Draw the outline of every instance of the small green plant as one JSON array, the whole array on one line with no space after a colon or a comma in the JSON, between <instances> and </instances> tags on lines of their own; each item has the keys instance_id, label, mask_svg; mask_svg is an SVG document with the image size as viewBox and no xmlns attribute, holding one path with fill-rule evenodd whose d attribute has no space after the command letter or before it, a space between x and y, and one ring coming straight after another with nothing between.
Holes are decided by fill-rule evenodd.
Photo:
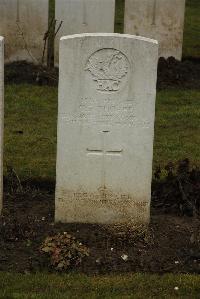
<instances>
[{"instance_id":1,"label":"small green plant","mask_svg":"<svg viewBox=\"0 0 200 299\"><path fill-rule=\"evenodd\" d=\"M52 237L47 237L40 247L40 251L45 254L50 258L50 263L52 267L59 271L63 271L78 265L81 263L83 258L89 256L89 249L84 245L77 240L71 235L66 232L62 233L60 233Z\"/></svg>"}]
</instances>

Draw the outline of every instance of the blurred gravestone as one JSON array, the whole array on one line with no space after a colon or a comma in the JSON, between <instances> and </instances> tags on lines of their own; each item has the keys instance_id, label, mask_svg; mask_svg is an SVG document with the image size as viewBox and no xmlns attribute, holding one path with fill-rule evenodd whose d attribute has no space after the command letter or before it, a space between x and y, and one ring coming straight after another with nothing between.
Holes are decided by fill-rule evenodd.
<instances>
[{"instance_id":1,"label":"blurred gravestone","mask_svg":"<svg viewBox=\"0 0 200 299\"><path fill-rule=\"evenodd\" d=\"M40 63L42 58L43 48L44 43L43 38L45 33L48 29L48 6L49 8L48 0L0 0L0 35L5 36L5 61L10 62L24 60L29 61L35 63Z\"/></svg>"},{"instance_id":2,"label":"blurred gravestone","mask_svg":"<svg viewBox=\"0 0 200 299\"><path fill-rule=\"evenodd\" d=\"M113 224L139 225L148 223L149 219L151 191L152 166L156 85L158 50L157 41L134 36L115 34L81 34L62 38L60 48L60 72L59 95L58 129L57 164L56 204L56 221Z\"/></svg>"},{"instance_id":3,"label":"blurred gravestone","mask_svg":"<svg viewBox=\"0 0 200 299\"><path fill-rule=\"evenodd\" d=\"M2 209L3 191L3 136L4 132L3 128L4 124L4 41L3 37L0 37L0 213Z\"/></svg>"},{"instance_id":4,"label":"blurred gravestone","mask_svg":"<svg viewBox=\"0 0 200 299\"><path fill-rule=\"evenodd\" d=\"M62 23L61 27L56 37L55 44L55 64L58 64L59 50L59 41L62 36L81 33L86 33L105 32L114 33L115 5L115 0L56 0L55 17L57 21L57 28L61 21Z\"/></svg>"},{"instance_id":5,"label":"blurred gravestone","mask_svg":"<svg viewBox=\"0 0 200 299\"><path fill-rule=\"evenodd\" d=\"M137 35L155 39L159 41L159 57L164 57L166 58L172 56L181 61L182 55L182 48L183 36L184 22L185 4L185 0L125 0L125 16L124 31L125 33Z\"/></svg>"}]
</instances>

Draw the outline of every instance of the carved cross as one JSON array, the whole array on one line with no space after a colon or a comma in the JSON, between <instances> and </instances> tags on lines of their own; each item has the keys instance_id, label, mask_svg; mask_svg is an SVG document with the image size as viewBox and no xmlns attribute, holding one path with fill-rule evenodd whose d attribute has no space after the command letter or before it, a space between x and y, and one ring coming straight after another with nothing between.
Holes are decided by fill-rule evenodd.
<instances>
[{"instance_id":1,"label":"carved cross","mask_svg":"<svg viewBox=\"0 0 200 299\"><path fill-rule=\"evenodd\" d=\"M94 155L107 156L105 155L110 156L121 156L122 150L113 150L97 149L87 149L88 155Z\"/></svg>"},{"instance_id":2,"label":"carved cross","mask_svg":"<svg viewBox=\"0 0 200 299\"><path fill-rule=\"evenodd\" d=\"M87 18L86 17L87 13L86 8L87 10L86 5L86 4L85 0L82 1L83 8L82 12L83 10L83 20L82 25L85 26L87 25Z\"/></svg>"},{"instance_id":3,"label":"carved cross","mask_svg":"<svg viewBox=\"0 0 200 299\"><path fill-rule=\"evenodd\" d=\"M105 188L105 183L106 179L105 162L106 156L121 156L123 149L121 149L107 150L105 144L105 139L107 136L109 132L110 131L103 131L102 138L102 144L101 148L87 148L87 155L90 156L101 156L102 158L102 187Z\"/></svg>"},{"instance_id":4,"label":"carved cross","mask_svg":"<svg viewBox=\"0 0 200 299\"><path fill-rule=\"evenodd\" d=\"M17 10L16 21L18 24L20 21L20 14L19 10L20 4L20 0L17 0L17 4L16 2L17 6Z\"/></svg>"},{"instance_id":5,"label":"carved cross","mask_svg":"<svg viewBox=\"0 0 200 299\"><path fill-rule=\"evenodd\" d=\"M157 0L154 0L153 5L153 11L152 24L150 25L156 25L156 16L157 4Z\"/></svg>"}]
</instances>

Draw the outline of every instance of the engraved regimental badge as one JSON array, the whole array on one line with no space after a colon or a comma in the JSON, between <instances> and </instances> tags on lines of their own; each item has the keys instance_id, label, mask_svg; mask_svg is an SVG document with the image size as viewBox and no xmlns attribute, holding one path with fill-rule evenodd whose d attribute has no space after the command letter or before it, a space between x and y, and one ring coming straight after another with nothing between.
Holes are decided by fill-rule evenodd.
<instances>
[{"instance_id":1,"label":"engraved regimental badge","mask_svg":"<svg viewBox=\"0 0 200 299\"><path fill-rule=\"evenodd\" d=\"M85 70L90 72L92 76L92 80L96 82L96 89L101 92L116 92L120 90L127 81L129 68L129 63L127 58L121 51L111 48L105 48L97 51L91 55L87 62Z\"/></svg>"}]
</instances>

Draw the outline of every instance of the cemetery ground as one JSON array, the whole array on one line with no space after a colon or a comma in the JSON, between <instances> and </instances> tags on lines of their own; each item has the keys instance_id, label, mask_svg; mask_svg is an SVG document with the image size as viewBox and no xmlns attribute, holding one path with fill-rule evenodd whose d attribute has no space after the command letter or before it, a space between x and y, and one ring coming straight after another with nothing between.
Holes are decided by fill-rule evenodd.
<instances>
[{"instance_id":1,"label":"cemetery ground","mask_svg":"<svg viewBox=\"0 0 200 299\"><path fill-rule=\"evenodd\" d=\"M139 298L147 296L149 298L199 298L200 289L199 285L200 261L199 209L200 179L199 125L200 113L200 72L198 40L194 37L199 26L197 18L196 0L191 0L187 6L186 34L184 41L184 57L193 57L180 63L172 59L160 60L158 72L158 91L157 95L152 192L151 222L147 235L141 231L138 237L130 232L123 234L111 234L109 230L99 225L68 224L54 223L56 140L57 102L57 70L48 71L23 63L16 63L6 67L4 161L4 205L3 214L0 219L0 281L0 298L131 298ZM89 248L89 256L83 258L81 263L68 269L68 274L58 274L40 249L45 237L67 232ZM196 21L191 26L190 18Z\"/></svg>"},{"instance_id":2,"label":"cemetery ground","mask_svg":"<svg viewBox=\"0 0 200 299\"><path fill-rule=\"evenodd\" d=\"M56 138L57 98L57 86L48 86L44 80L46 74L41 76L43 85L33 84L38 77L38 70L34 67L23 63L21 67L30 68L25 79L20 71L16 77L15 68L6 67L5 107L4 208L0 223L0 270L3 271L0 284L2 291L0 295L5 297L15 293L20 298L25 298L30 293L33 298L62 298L62 291L67 296L73 295L75 291L78 297L80 289L86 293L85 297L97 295L110 298L135 293L139 298L141 290L146 295L159 296L167 294L171 298L177 294L175 287L179 287L178 294L198 296L199 292L199 280L198 276L181 275L185 273L198 274L200 271L199 236L198 232L200 223L198 215L200 188L199 184L200 174L198 170L192 171L194 167L199 167L200 155L198 148L200 143L199 128L199 113L200 93L198 73L199 63L195 63L193 68L192 62L174 63L187 70L188 64L191 71L184 77L177 76L178 71L170 71L170 60L166 61L161 60L159 67L155 133L152 196L151 223L148 234L141 233L139 238L128 232L124 235L113 235L104 227L98 225L68 224L54 223ZM68 232L89 248L89 256L82 259L82 263L70 269L70 274L65 276L45 273L55 271L40 250L41 245L45 238L64 232ZM56 69L49 79L56 76ZM188 162L185 158L189 159L190 171L188 171ZM158 281L158 273L163 275ZM179 159L179 171L176 170ZM142 272L147 274L132 274ZM32 84L27 83L30 78ZM44 274L33 275L39 272ZM169 162L174 162L174 167Z\"/></svg>"}]
</instances>

